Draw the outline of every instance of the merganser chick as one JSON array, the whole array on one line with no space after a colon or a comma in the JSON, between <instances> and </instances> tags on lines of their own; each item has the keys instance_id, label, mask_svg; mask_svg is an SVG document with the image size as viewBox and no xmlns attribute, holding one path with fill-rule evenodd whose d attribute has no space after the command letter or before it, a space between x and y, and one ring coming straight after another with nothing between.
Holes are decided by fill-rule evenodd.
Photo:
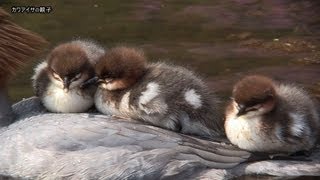
<instances>
[{"instance_id":1,"label":"merganser chick","mask_svg":"<svg viewBox=\"0 0 320 180\"><path fill-rule=\"evenodd\" d=\"M33 85L35 90L35 94L41 98L43 104L49 111L54 112L69 113L84 112L93 106L94 101L93 98L96 87L92 86L86 87L82 87L82 83L91 78L94 77L94 70L93 66L99 57L104 54L104 49L92 42L77 40L59 45L52 50L45 61L37 66L33 78Z\"/></svg>"},{"instance_id":2,"label":"merganser chick","mask_svg":"<svg viewBox=\"0 0 320 180\"><path fill-rule=\"evenodd\" d=\"M234 87L233 92L233 99L226 109L225 131L228 138L232 143L243 149L256 152L279 153L291 154L300 151L307 151L314 147L318 137L320 124L319 119L319 112L317 112L315 103L311 97L302 89L293 85L280 83L274 81L267 77L255 75L248 76L239 81Z\"/></svg>"},{"instance_id":3,"label":"merganser chick","mask_svg":"<svg viewBox=\"0 0 320 180\"><path fill-rule=\"evenodd\" d=\"M143 51L132 48L122 47L116 47L108 51L105 55L100 58L96 64L95 69L98 79L99 85L95 95L95 105L98 111L107 114L139 120L167 129L184 133L210 137L224 135L223 125L223 121L218 109L219 105L218 98L210 93L204 82L192 72L182 67L170 65L163 63L147 63Z\"/></svg>"}]
</instances>

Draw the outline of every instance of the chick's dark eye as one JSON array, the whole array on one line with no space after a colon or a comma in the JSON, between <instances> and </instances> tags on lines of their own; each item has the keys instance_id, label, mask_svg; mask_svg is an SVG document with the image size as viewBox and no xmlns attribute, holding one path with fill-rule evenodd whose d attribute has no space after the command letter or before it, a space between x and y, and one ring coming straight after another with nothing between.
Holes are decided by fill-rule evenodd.
<instances>
[{"instance_id":1,"label":"chick's dark eye","mask_svg":"<svg viewBox=\"0 0 320 180\"><path fill-rule=\"evenodd\" d=\"M255 101L250 101L246 103L245 106L247 107L251 107L256 105L257 104L259 103Z\"/></svg>"},{"instance_id":2,"label":"chick's dark eye","mask_svg":"<svg viewBox=\"0 0 320 180\"><path fill-rule=\"evenodd\" d=\"M108 72L104 74L103 77L106 78L110 77L111 74Z\"/></svg>"},{"instance_id":3,"label":"chick's dark eye","mask_svg":"<svg viewBox=\"0 0 320 180\"><path fill-rule=\"evenodd\" d=\"M114 78L115 76L113 72L109 72L109 71L105 73L102 75L102 78Z\"/></svg>"},{"instance_id":4,"label":"chick's dark eye","mask_svg":"<svg viewBox=\"0 0 320 180\"><path fill-rule=\"evenodd\" d=\"M268 99L264 98L253 98L245 104L247 107L251 107L262 103L266 101Z\"/></svg>"}]
</instances>

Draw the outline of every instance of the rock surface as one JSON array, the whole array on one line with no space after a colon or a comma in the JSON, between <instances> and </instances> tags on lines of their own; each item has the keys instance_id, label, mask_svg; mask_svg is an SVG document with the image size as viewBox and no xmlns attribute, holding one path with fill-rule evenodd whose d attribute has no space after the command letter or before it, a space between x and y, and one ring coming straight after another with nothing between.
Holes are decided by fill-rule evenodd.
<instances>
[{"instance_id":1,"label":"rock surface","mask_svg":"<svg viewBox=\"0 0 320 180\"><path fill-rule=\"evenodd\" d=\"M152 126L140 124L134 121L126 121L103 115L91 113L71 114L57 114L47 113L37 98L30 98L14 105L13 109L17 116L18 121L0 130L0 174L6 177L34 179L34 178L55 179L67 178L74 179L201 179L228 179L245 175L300 176L320 176L320 149L315 150L311 157L312 161L296 161L270 160L251 162L246 162L253 155L222 142L218 143L176 133Z\"/></svg>"}]
</instances>

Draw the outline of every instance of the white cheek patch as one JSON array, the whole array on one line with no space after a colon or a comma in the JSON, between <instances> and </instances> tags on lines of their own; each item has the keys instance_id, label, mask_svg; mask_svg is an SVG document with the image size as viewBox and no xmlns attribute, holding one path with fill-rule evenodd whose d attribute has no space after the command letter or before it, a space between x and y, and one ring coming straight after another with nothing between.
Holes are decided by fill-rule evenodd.
<instances>
[{"instance_id":1,"label":"white cheek patch","mask_svg":"<svg viewBox=\"0 0 320 180\"><path fill-rule=\"evenodd\" d=\"M99 87L103 89L108 89L108 88L107 84L103 83L102 84L101 83Z\"/></svg>"},{"instance_id":2,"label":"white cheek patch","mask_svg":"<svg viewBox=\"0 0 320 180\"><path fill-rule=\"evenodd\" d=\"M56 79L60 79L58 80L62 81L61 77L57 74L56 73L52 73L52 76Z\"/></svg>"},{"instance_id":3,"label":"white cheek patch","mask_svg":"<svg viewBox=\"0 0 320 180\"><path fill-rule=\"evenodd\" d=\"M236 116L238 112L237 107L236 109L237 105L234 101L232 101L232 105L230 106L233 106L229 108L232 108L229 112L224 115L226 115L226 119L232 119L236 118Z\"/></svg>"},{"instance_id":4,"label":"white cheek patch","mask_svg":"<svg viewBox=\"0 0 320 180\"><path fill-rule=\"evenodd\" d=\"M49 74L49 78L52 83L56 86L60 88L63 88L64 87L63 82L54 78L50 75Z\"/></svg>"},{"instance_id":5,"label":"white cheek patch","mask_svg":"<svg viewBox=\"0 0 320 180\"><path fill-rule=\"evenodd\" d=\"M115 82L112 82L105 84L105 89L107 89L111 91L113 90L117 90L118 88L117 83Z\"/></svg>"},{"instance_id":6,"label":"white cheek patch","mask_svg":"<svg viewBox=\"0 0 320 180\"><path fill-rule=\"evenodd\" d=\"M196 93L194 89L189 89L191 90L186 91L184 95L185 100L196 109L201 107L202 103L201 101L201 97L200 95Z\"/></svg>"},{"instance_id":7,"label":"white cheek patch","mask_svg":"<svg viewBox=\"0 0 320 180\"><path fill-rule=\"evenodd\" d=\"M141 106L141 104L146 104L156 97L160 93L159 84L152 82L150 82L147 86L147 90L143 92L142 93L142 94L139 99L139 106Z\"/></svg>"}]
</instances>

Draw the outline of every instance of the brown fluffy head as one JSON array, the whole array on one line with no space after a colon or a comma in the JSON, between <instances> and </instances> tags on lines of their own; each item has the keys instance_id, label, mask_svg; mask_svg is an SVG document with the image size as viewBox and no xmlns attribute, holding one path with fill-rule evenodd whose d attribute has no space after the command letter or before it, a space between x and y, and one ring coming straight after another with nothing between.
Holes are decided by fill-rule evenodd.
<instances>
[{"instance_id":1,"label":"brown fluffy head","mask_svg":"<svg viewBox=\"0 0 320 180\"><path fill-rule=\"evenodd\" d=\"M137 49L125 47L117 47L110 50L102 57L97 62L95 67L96 73L102 83L105 84L106 89L111 90L115 90L124 89L129 87L135 83L144 73L146 68L146 59L144 55L143 51Z\"/></svg>"},{"instance_id":2,"label":"brown fluffy head","mask_svg":"<svg viewBox=\"0 0 320 180\"><path fill-rule=\"evenodd\" d=\"M85 69L89 66L90 66L89 60L85 52L80 46L73 44L69 43L65 43L58 46L53 49L48 56L47 61L48 59L48 64L49 68L61 76L66 76L71 74L80 72L84 69Z\"/></svg>"},{"instance_id":3,"label":"brown fluffy head","mask_svg":"<svg viewBox=\"0 0 320 180\"><path fill-rule=\"evenodd\" d=\"M80 80L80 84L81 83L89 78L94 76L94 69L90 63L85 51L79 45L71 43L66 43L58 46L52 50L48 56L47 60L48 64L48 71L49 75L55 79L64 83L64 88L68 89L70 84L72 84L72 82Z\"/></svg>"},{"instance_id":4,"label":"brown fluffy head","mask_svg":"<svg viewBox=\"0 0 320 180\"><path fill-rule=\"evenodd\" d=\"M12 22L9 15L2 9L0 7L0 87L6 82L7 78L14 74L18 69L27 63L27 60L29 60L42 50L42 49L47 42L41 37L27 30Z\"/></svg>"},{"instance_id":5,"label":"brown fluffy head","mask_svg":"<svg viewBox=\"0 0 320 180\"><path fill-rule=\"evenodd\" d=\"M267 77L263 76L255 75L251 75L253 76L248 76L239 81L234 87L233 90L233 96L234 100L237 104L239 106L239 110L243 110L242 114L248 111L252 111L256 110L261 107L263 107L259 105L268 105L268 110L272 109L275 103L274 103L276 99L276 94L273 80Z\"/></svg>"}]
</instances>

